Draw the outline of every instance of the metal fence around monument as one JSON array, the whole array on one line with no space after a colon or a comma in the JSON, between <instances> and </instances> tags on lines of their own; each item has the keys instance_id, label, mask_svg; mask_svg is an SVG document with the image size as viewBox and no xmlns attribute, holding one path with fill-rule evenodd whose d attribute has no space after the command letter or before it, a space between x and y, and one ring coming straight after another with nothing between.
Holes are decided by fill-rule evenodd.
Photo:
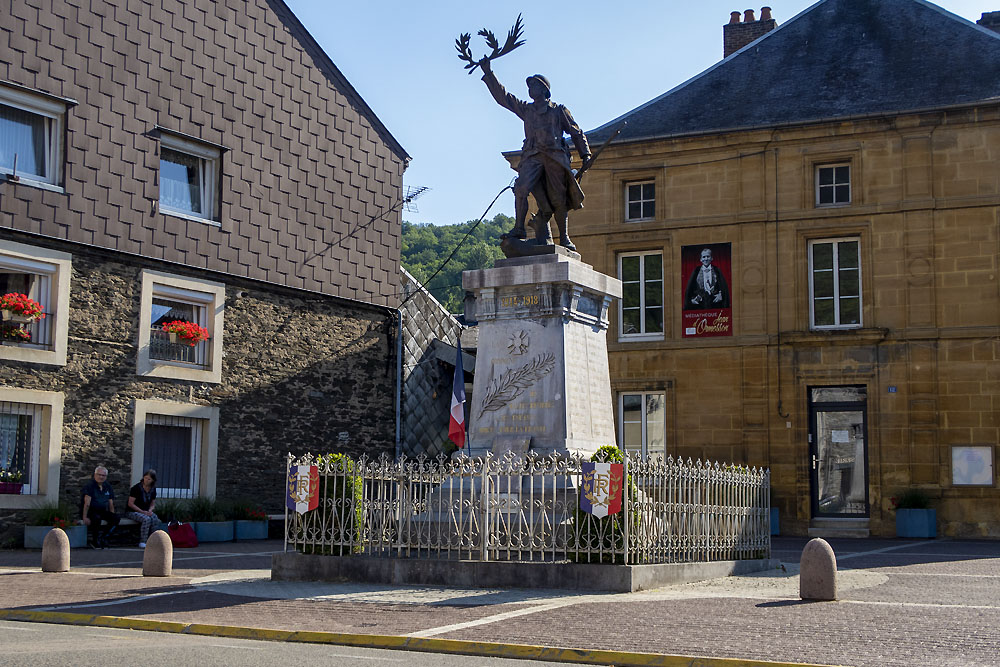
<instances>
[{"instance_id":1,"label":"metal fence around monument","mask_svg":"<svg viewBox=\"0 0 1000 667\"><path fill-rule=\"evenodd\" d=\"M643 460L634 455L624 457L625 480L621 512L601 519L579 510L582 456L535 457L508 453L501 456L447 458L358 459L288 456L286 475L291 466L317 465L319 474L318 508L302 513L286 510L285 549L317 554L501 561L562 561L643 564L757 559L770 557L769 470L670 458Z\"/></svg>"}]
</instances>

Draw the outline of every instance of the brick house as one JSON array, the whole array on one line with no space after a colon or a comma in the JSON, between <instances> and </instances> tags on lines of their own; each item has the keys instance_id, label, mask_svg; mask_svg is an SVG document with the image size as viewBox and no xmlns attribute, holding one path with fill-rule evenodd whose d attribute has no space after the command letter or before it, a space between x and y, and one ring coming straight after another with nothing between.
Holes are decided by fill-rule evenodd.
<instances>
[{"instance_id":1,"label":"brick house","mask_svg":"<svg viewBox=\"0 0 1000 667\"><path fill-rule=\"evenodd\" d=\"M393 452L396 438L398 284L401 189L407 154L281 0L232 0L196 4L172 0L87 3L13 0L0 28L0 290L26 293L41 304L47 317L24 324L5 321L0 349L0 465L23 474L21 494L0 493L0 535L22 519L24 509L60 498L75 505L81 484L100 463L121 497L150 464L159 469L161 495L259 499L272 512L282 507L284 453L333 450L355 454ZM209 338L192 346L172 341L162 325L178 319L206 328Z\"/></svg>"},{"instance_id":2,"label":"brick house","mask_svg":"<svg viewBox=\"0 0 1000 667\"><path fill-rule=\"evenodd\" d=\"M624 281L624 296L609 329L609 353L620 445L645 452L769 466L783 533L894 535L893 498L914 487L931 496L942 534L1000 537L1000 499L996 473L1000 422L1000 245L1000 36L921 0L823 0L778 27L766 7L760 16L734 14L725 29L726 58L706 71L621 117L629 122L585 178L586 208L573 216L573 238L587 263ZM620 123L620 118L588 133L592 146L600 146Z\"/></svg>"}]
</instances>

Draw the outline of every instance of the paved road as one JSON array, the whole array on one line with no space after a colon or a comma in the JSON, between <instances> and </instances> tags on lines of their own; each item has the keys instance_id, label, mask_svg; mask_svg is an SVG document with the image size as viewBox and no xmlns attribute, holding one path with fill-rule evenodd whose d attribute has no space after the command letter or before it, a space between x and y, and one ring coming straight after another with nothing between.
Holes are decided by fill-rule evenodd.
<instances>
[{"instance_id":1,"label":"paved road","mask_svg":"<svg viewBox=\"0 0 1000 667\"><path fill-rule=\"evenodd\" d=\"M172 667L187 665L239 665L243 667L270 667L274 665L335 665L339 667L393 667L399 665L423 667L520 667L555 666L559 663L414 652L305 644L293 644L112 629L0 621L1 663L8 667L37 667L45 665L99 665L103 667L123 667L168 665Z\"/></svg>"},{"instance_id":2,"label":"paved road","mask_svg":"<svg viewBox=\"0 0 1000 667\"><path fill-rule=\"evenodd\" d=\"M944 540L830 540L838 556L840 599L832 603L803 603L797 599L797 561L806 539L776 538L772 555L784 562L785 570L669 587L632 594L591 594L546 590L468 590L421 586L405 587L353 584L296 584L268 581L270 555L281 543L210 545L175 553L175 576L164 580L138 577L142 553L131 549L73 552L73 573L40 574L38 552L0 552L0 607L59 611L264 628L421 637L706 656L880 667L959 667L1000 665L1000 542Z\"/></svg>"}]
</instances>

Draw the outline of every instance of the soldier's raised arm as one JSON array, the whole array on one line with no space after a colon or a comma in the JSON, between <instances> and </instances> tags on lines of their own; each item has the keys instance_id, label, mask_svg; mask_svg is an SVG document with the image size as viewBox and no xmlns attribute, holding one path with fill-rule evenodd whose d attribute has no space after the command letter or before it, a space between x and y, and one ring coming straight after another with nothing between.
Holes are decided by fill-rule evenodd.
<instances>
[{"instance_id":1,"label":"soldier's raised arm","mask_svg":"<svg viewBox=\"0 0 1000 667\"><path fill-rule=\"evenodd\" d=\"M499 105L509 110L519 117L523 119L523 108L527 103L520 100L510 93L506 91L505 87L498 81L489 64L489 59L486 58L479 62L483 72L482 79L490 92Z\"/></svg>"}]
</instances>

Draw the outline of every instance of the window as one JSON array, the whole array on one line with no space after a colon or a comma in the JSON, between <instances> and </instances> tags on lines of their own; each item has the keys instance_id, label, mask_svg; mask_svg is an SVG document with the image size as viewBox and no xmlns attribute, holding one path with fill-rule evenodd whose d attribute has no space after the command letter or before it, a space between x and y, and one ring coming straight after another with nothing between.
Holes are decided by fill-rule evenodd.
<instances>
[{"instance_id":1,"label":"window","mask_svg":"<svg viewBox=\"0 0 1000 667\"><path fill-rule=\"evenodd\" d=\"M0 244L0 294L15 293L24 294L41 305L45 317L27 322L7 320L0 323L0 358L37 363L64 365L66 361L69 292L71 271L71 254L64 253L22 244L5 241Z\"/></svg>"},{"instance_id":2,"label":"window","mask_svg":"<svg viewBox=\"0 0 1000 667\"><path fill-rule=\"evenodd\" d=\"M861 315L860 244L858 239L812 240L809 245L810 280L810 311L812 328L837 328L860 327L862 323Z\"/></svg>"},{"instance_id":3,"label":"window","mask_svg":"<svg viewBox=\"0 0 1000 667\"><path fill-rule=\"evenodd\" d=\"M142 288L138 340L139 354L136 372L141 375L210 382L221 382L223 315L225 296L225 286L218 283L145 270L142 275ZM207 329L209 338L192 345L182 339L172 338L168 332L163 330L164 325L177 320L189 322Z\"/></svg>"},{"instance_id":4,"label":"window","mask_svg":"<svg viewBox=\"0 0 1000 667\"><path fill-rule=\"evenodd\" d=\"M851 203L850 164L844 164L816 166L816 206L824 206L842 205Z\"/></svg>"},{"instance_id":5,"label":"window","mask_svg":"<svg viewBox=\"0 0 1000 667\"><path fill-rule=\"evenodd\" d=\"M14 477L13 487L8 485L0 495L0 508L12 509L29 508L38 505L39 501L54 501L58 500L62 421L64 397L62 393L39 391L0 386L0 467L5 473L5 478Z\"/></svg>"},{"instance_id":6,"label":"window","mask_svg":"<svg viewBox=\"0 0 1000 667\"><path fill-rule=\"evenodd\" d=\"M655 185L653 181L638 183L629 183L625 184L626 192L625 202L626 208L625 218L628 222L650 220L655 219Z\"/></svg>"},{"instance_id":7,"label":"window","mask_svg":"<svg viewBox=\"0 0 1000 667\"><path fill-rule=\"evenodd\" d=\"M644 336L662 339L664 329L662 252L649 252L647 253L627 253L619 256L619 276L622 282L622 297L619 303L620 337L635 337Z\"/></svg>"},{"instance_id":8,"label":"window","mask_svg":"<svg viewBox=\"0 0 1000 667\"><path fill-rule=\"evenodd\" d=\"M665 425L666 405L666 397L664 392L620 393L619 403L620 425L620 444L626 452L639 453L644 459L653 456L666 457Z\"/></svg>"},{"instance_id":9,"label":"window","mask_svg":"<svg viewBox=\"0 0 1000 667\"><path fill-rule=\"evenodd\" d=\"M62 139L62 125L66 107L65 103L23 90L0 86L0 172L26 181L57 186L61 171Z\"/></svg>"},{"instance_id":10,"label":"window","mask_svg":"<svg viewBox=\"0 0 1000 667\"><path fill-rule=\"evenodd\" d=\"M151 468L157 471L157 494L165 498L188 498L198 496L213 497L215 493L219 412L215 407L147 400L136 400L136 408L132 462L132 483L139 482L144 471Z\"/></svg>"},{"instance_id":11,"label":"window","mask_svg":"<svg viewBox=\"0 0 1000 667\"><path fill-rule=\"evenodd\" d=\"M160 168L160 210L166 213L203 221L214 221L218 219L216 199L218 184L218 176L221 152L219 148L164 133L161 137Z\"/></svg>"}]
</instances>

